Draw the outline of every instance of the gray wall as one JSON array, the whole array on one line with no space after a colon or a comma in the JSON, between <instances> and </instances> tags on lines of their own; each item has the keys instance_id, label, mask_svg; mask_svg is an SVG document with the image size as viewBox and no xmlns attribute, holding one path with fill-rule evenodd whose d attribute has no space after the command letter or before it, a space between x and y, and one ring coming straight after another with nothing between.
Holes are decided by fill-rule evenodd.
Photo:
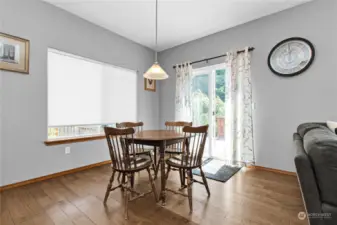
<instances>
[{"instance_id":1,"label":"gray wall","mask_svg":"<svg viewBox=\"0 0 337 225\"><path fill-rule=\"evenodd\" d=\"M317 0L280 13L257 20L216 34L161 52L159 56L159 62L171 76L169 80L160 83L160 121L170 120L174 119L174 109L175 79L172 64L196 60L221 54L232 49L241 49L246 46L252 46L257 49L253 52L252 65L253 94L256 107L254 114L254 127L256 159L257 165L290 171L294 171L292 140L292 135L298 124L308 121L316 121L337 120L336 88L337 80L336 54L337 50L336 42L337 38L337 5L335 0ZM298 36L310 39L317 49L317 57L310 70L299 76L287 79L273 75L267 65L267 59L269 52L274 45L280 41L293 36ZM222 61L211 61L210 64L220 63ZM207 64L198 64L199 68Z\"/></svg>"},{"instance_id":2,"label":"gray wall","mask_svg":"<svg viewBox=\"0 0 337 225\"><path fill-rule=\"evenodd\" d=\"M30 57L30 75L23 75L18 73L6 72L1 73L2 84L0 88L2 97L1 102L2 131L1 136L3 179L2 185L13 183L102 161L109 159L107 146L104 140L72 144L70 156L64 154L64 146L46 147L43 143L47 138L47 48L50 47L96 60L139 71L138 87L139 119L145 122L146 128L157 128L159 119L159 93L147 92L143 90L143 82L142 73L152 64L154 55L153 51L81 19L51 5L37 0L0 0L0 23L3 27L0 31L31 40L30 41L31 46Z\"/></svg>"}]
</instances>

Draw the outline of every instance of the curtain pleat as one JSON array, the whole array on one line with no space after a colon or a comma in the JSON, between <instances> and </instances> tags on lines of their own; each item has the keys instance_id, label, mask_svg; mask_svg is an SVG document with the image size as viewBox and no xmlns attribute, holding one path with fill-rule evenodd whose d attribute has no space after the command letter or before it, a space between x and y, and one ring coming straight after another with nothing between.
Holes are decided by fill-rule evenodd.
<instances>
[{"instance_id":1,"label":"curtain pleat","mask_svg":"<svg viewBox=\"0 0 337 225\"><path fill-rule=\"evenodd\" d=\"M253 137L252 95L251 70L251 55L246 46L244 53L228 52L225 61L227 71L225 75L225 136L226 152L231 151L231 157L225 159L233 164L238 164L251 165L255 164L255 159ZM192 98L191 93L192 79L192 67L190 63L185 63L180 65L176 65L176 84L175 107L175 120L192 121Z\"/></svg>"},{"instance_id":2,"label":"curtain pleat","mask_svg":"<svg viewBox=\"0 0 337 225\"><path fill-rule=\"evenodd\" d=\"M176 86L175 107L175 118L176 120L185 121L192 121L192 113L191 92L191 83L192 71L192 67L190 63L185 63L180 65L176 65Z\"/></svg>"},{"instance_id":3,"label":"curtain pleat","mask_svg":"<svg viewBox=\"0 0 337 225\"><path fill-rule=\"evenodd\" d=\"M235 163L251 164L255 164L255 159L253 137L253 128L252 105L252 94L251 73L250 60L251 56L247 47L244 53L237 54L234 52L227 52L226 62L230 75L226 75L225 102L225 110L226 122L225 126L226 149L232 149L232 157L231 161Z\"/></svg>"}]
</instances>

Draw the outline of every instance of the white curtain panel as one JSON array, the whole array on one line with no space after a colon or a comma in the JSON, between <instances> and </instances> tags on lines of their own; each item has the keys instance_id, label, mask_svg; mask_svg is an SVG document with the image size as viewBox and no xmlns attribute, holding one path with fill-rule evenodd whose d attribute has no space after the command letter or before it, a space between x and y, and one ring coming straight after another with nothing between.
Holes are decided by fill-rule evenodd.
<instances>
[{"instance_id":1,"label":"white curtain panel","mask_svg":"<svg viewBox=\"0 0 337 225\"><path fill-rule=\"evenodd\" d=\"M230 74L226 74L225 101L225 112L226 122L225 126L226 146L227 149L233 149L232 159L229 159L236 163L242 163L248 165L255 164L255 159L253 137L253 127L252 104L251 68L250 63L251 56L247 46L244 53L228 52L225 63L226 63Z\"/></svg>"},{"instance_id":2,"label":"white curtain panel","mask_svg":"<svg viewBox=\"0 0 337 225\"><path fill-rule=\"evenodd\" d=\"M192 121L192 117L191 96L191 83L192 71L192 67L190 63L184 63L180 65L176 65L176 87L175 108L175 120L180 121Z\"/></svg>"}]
</instances>

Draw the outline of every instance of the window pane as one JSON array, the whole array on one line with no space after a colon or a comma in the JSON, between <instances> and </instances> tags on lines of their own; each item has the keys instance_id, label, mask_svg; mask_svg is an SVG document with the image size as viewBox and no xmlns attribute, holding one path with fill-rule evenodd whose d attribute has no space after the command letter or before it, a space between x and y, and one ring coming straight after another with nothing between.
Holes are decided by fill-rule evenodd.
<instances>
[{"instance_id":1,"label":"window pane","mask_svg":"<svg viewBox=\"0 0 337 225\"><path fill-rule=\"evenodd\" d=\"M49 48L48 55L48 136L52 137L69 136L73 136L93 133L98 135L102 130L102 124L111 124L123 121L137 121L137 72L117 67L55 50Z\"/></svg>"},{"instance_id":2,"label":"window pane","mask_svg":"<svg viewBox=\"0 0 337 225\"><path fill-rule=\"evenodd\" d=\"M208 94L209 88L209 75L207 74L203 74L205 75L201 75L193 76L192 81L192 107L193 121L193 125L197 126L209 124L209 98Z\"/></svg>"},{"instance_id":3,"label":"window pane","mask_svg":"<svg viewBox=\"0 0 337 225\"><path fill-rule=\"evenodd\" d=\"M100 101L102 94L100 89L102 81L102 66L88 61L52 52L49 52L48 57L48 126L65 125L88 124L96 124L101 122L101 101Z\"/></svg>"}]
</instances>

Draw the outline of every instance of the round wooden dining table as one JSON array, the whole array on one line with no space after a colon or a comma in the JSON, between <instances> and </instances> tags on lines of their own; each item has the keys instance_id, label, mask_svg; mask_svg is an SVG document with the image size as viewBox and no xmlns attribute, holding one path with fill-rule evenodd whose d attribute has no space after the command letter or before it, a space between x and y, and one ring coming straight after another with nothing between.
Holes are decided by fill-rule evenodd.
<instances>
[{"instance_id":1,"label":"round wooden dining table","mask_svg":"<svg viewBox=\"0 0 337 225\"><path fill-rule=\"evenodd\" d=\"M163 205L167 204L166 203L166 194L165 187L166 189L165 168L165 159L164 161L165 154L165 150L168 146L183 142L185 138L184 133L171 130L145 130L135 133L133 137L135 144L139 144L156 147L155 148L155 152L157 147L159 147L160 159L161 183L161 189L160 196L159 200L161 200Z\"/></svg>"}]
</instances>

